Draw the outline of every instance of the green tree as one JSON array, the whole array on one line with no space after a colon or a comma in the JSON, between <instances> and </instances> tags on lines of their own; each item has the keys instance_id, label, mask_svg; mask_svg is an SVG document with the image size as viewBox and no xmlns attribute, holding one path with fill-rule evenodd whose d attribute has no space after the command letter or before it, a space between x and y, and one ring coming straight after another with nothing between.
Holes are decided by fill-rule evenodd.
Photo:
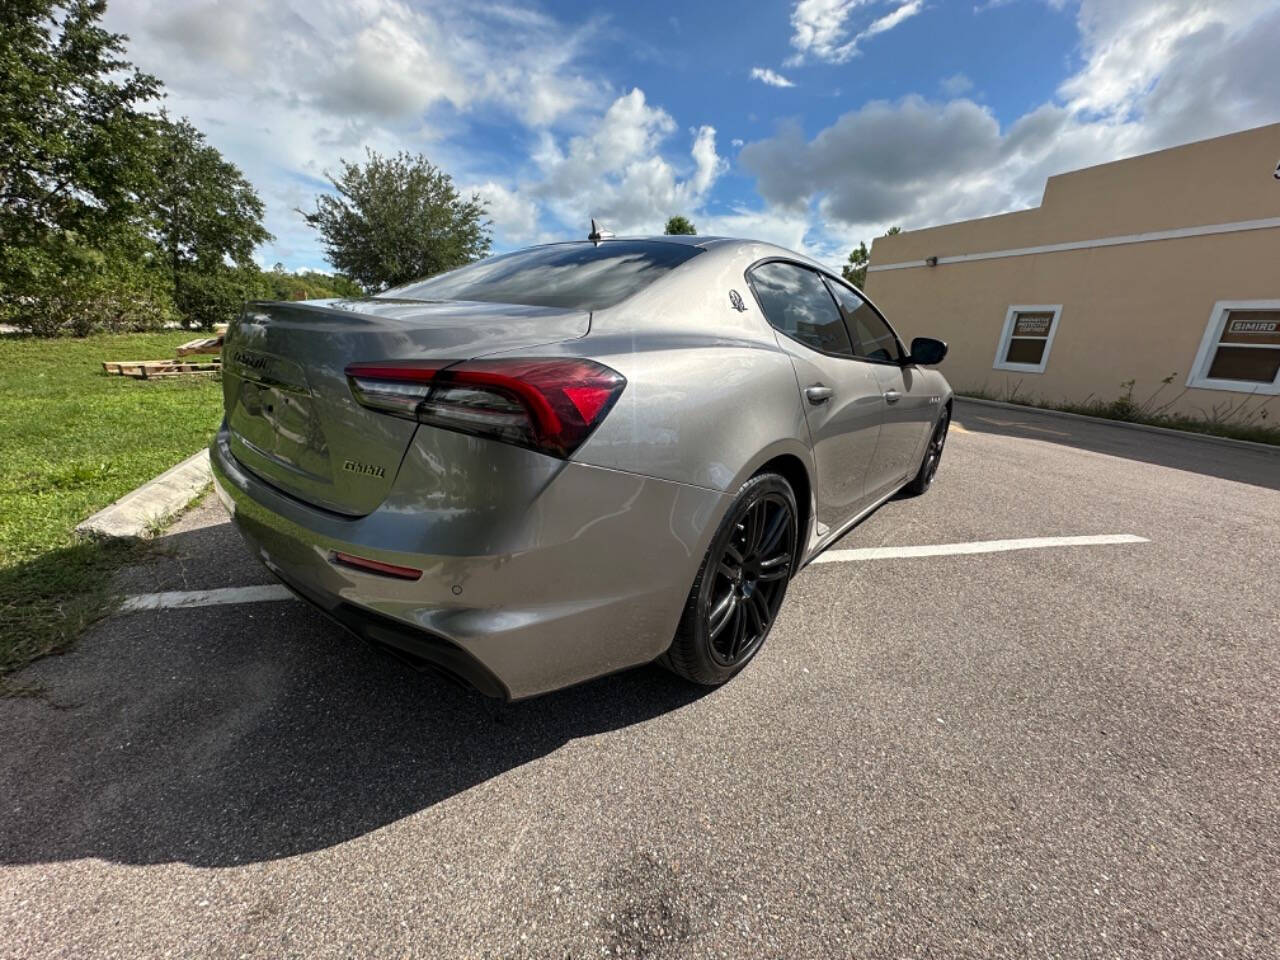
<instances>
[{"instance_id":1,"label":"green tree","mask_svg":"<svg viewBox=\"0 0 1280 960\"><path fill-rule=\"evenodd\" d=\"M850 254L841 271L844 279L848 282L860 288L865 284L869 254L865 241L862 241Z\"/></svg>"},{"instance_id":2,"label":"green tree","mask_svg":"<svg viewBox=\"0 0 1280 960\"><path fill-rule=\"evenodd\" d=\"M149 175L146 150L156 122L142 107L159 96L160 83L123 59L125 37L105 31L100 24L105 5L101 0L7 0L0 4L0 319L49 334L68 328L81 333L98 326L147 325L167 316L172 304L145 271L150 248L137 226L137 193Z\"/></svg>"},{"instance_id":3,"label":"green tree","mask_svg":"<svg viewBox=\"0 0 1280 960\"><path fill-rule=\"evenodd\" d=\"M490 224L485 218L486 207L477 194L467 199L460 195L449 175L422 156L401 152L389 158L367 149L365 164L342 162L340 174L328 176L336 193L318 195L314 212L301 211L307 223L320 232L329 262L341 272L369 290L379 290L444 271L487 256L491 243Z\"/></svg>"},{"instance_id":4,"label":"green tree","mask_svg":"<svg viewBox=\"0 0 1280 960\"><path fill-rule=\"evenodd\" d=\"M253 249L272 237L262 224L265 209L256 192L237 167L225 159L186 118L174 122L162 114L148 149L154 173L143 194L147 226L156 246L159 263L171 279L173 299L188 325L205 327L232 320L244 299L255 294L258 270L252 259Z\"/></svg>"},{"instance_id":5,"label":"green tree","mask_svg":"<svg viewBox=\"0 0 1280 960\"><path fill-rule=\"evenodd\" d=\"M665 226L664 231L664 235L697 235L695 225L685 217L681 215L670 216Z\"/></svg>"},{"instance_id":6,"label":"green tree","mask_svg":"<svg viewBox=\"0 0 1280 960\"><path fill-rule=\"evenodd\" d=\"M75 0L59 5L50 0L6 0L0 7L0 234L6 244L41 242L52 232L73 230L92 242L130 216L137 187L147 173L142 157L153 130L153 119L138 108L159 96L159 81L134 69L123 57L125 37L105 31L98 23L106 6L101 0Z\"/></svg>"},{"instance_id":7,"label":"green tree","mask_svg":"<svg viewBox=\"0 0 1280 960\"><path fill-rule=\"evenodd\" d=\"M277 263L270 272L262 272L260 289L256 296L261 299L274 300L307 300L364 297L364 292L358 284L339 274L328 274L312 271L287 272L282 264Z\"/></svg>"},{"instance_id":8,"label":"green tree","mask_svg":"<svg viewBox=\"0 0 1280 960\"><path fill-rule=\"evenodd\" d=\"M175 122L163 116L149 148L156 174L145 194L146 214L156 243L166 263L175 274L184 267L232 264L243 267L252 264L252 250L273 237L262 225L265 208L257 193L238 168L224 158L185 117Z\"/></svg>"},{"instance_id":9,"label":"green tree","mask_svg":"<svg viewBox=\"0 0 1280 960\"><path fill-rule=\"evenodd\" d=\"M850 254L841 270L843 278L848 282L860 288L865 285L870 253L864 240ZM903 230L898 226L893 226L887 230L885 236L894 236L900 234Z\"/></svg>"}]
</instances>

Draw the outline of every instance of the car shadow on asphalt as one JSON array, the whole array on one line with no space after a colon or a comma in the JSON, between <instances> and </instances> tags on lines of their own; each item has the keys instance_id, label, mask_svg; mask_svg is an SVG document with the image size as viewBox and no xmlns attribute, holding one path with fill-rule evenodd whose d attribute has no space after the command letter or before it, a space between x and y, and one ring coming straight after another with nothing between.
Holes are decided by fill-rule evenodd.
<instances>
[{"instance_id":1,"label":"car shadow on asphalt","mask_svg":"<svg viewBox=\"0 0 1280 960\"><path fill-rule=\"evenodd\" d=\"M966 431L1037 440L1273 489L1280 490L1280 448L1270 449L1261 444L1256 447L1219 443L1199 438L1193 434L1163 433L1135 429L1126 426L1060 416L1030 408L1019 410L967 403L962 398L957 400L955 419Z\"/></svg>"},{"instance_id":2,"label":"car shadow on asphalt","mask_svg":"<svg viewBox=\"0 0 1280 960\"><path fill-rule=\"evenodd\" d=\"M48 692L44 699L0 700L0 863L26 864L94 857L127 864L182 862L200 866L225 866L273 860L332 846L369 833L548 754L573 739L624 728L684 707L708 692L651 665L541 697L510 704L485 698L375 652L301 602L279 602L123 614L104 621L71 655L48 659L29 672ZM187 559L218 555L232 528L220 524L164 538L164 548Z\"/></svg>"}]
</instances>

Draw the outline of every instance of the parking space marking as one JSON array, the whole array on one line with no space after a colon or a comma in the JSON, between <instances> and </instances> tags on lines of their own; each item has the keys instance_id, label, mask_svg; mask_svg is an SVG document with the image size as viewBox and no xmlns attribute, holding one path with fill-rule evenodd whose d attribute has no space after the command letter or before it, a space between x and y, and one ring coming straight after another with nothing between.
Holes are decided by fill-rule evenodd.
<instances>
[{"instance_id":1,"label":"parking space marking","mask_svg":"<svg viewBox=\"0 0 1280 960\"><path fill-rule=\"evenodd\" d=\"M862 548L829 551L812 560L813 564L990 553L1021 550L1061 547L1145 543L1150 541L1145 538L1129 534L1026 538L910 546Z\"/></svg>"},{"instance_id":2,"label":"parking space marking","mask_svg":"<svg viewBox=\"0 0 1280 960\"><path fill-rule=\"evenodd\" d=\"M207 606L211 605L245 603L294 599L294 595L281 585L258 585L254 586L190 591L173 591L127 596L120 607L122 612Z\"/></svg>"},{"instance_id":3,"label":"parking space marking","mask_svg":"<svg viewBox=\"0 0 1280 960\"><path fill-rule=\"evenodd\" d=\"M1059 547L1147 543L1146 538L1130 534L1117 534L994 540L931 545L861 548L829 551L810 561L814 564L989 553ZM126 596L119 610L125 613L155 610L288 600L297 599L282 585L256 585L243 587L185 591L172 591Z\"/></svg>"},{"instance_id":4,"label":"parking space marking","mask_svg":"<svg viewBox=\"0 0 1280 960\"><path fill-rule=\"evenodd\" d=\"M1013 427L1055 436L1072 437L1070 433L1028 423L1023 421L1013 420L1003 420L977 416L976 419L996 426Z\"/></svg>"}]
</instances>

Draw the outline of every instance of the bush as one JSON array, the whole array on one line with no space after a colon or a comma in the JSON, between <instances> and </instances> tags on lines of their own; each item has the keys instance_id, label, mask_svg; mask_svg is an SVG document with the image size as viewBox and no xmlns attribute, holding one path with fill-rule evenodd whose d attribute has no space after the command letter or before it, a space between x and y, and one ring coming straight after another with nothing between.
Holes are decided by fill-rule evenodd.
<instances>
[{"instance_id":1,"label":"bush","mask_svg":"<svg viewBox=\"0 0 1280 960\"><path fill-rule=\"evenodd\" d=\"M95 332L131 332L158 329L176 317L164 277L142 258L120 249L106 251L78 245L72 237L62 237L48 247L5 248L1 254L4 284L0 291L0 319L36 336L85 335Z\"/></svg>"},{"instance_id":2,"label":"bush","mask_svg":"<svg viewBox=\"0 0 1280 960\"><path fill-rule=\"evenodd\" d=\"M174 279L175 301L184 327L209 329L218 324L229 323L239 315L245 301L259 296L259 277L257 269L220 266L205 269L181 268Z\"/></svg>"},{"instance_id":3,"label":"bush","mask_svg":"<svg viewBox=\"0 0 1280 960\"><path fill-rule=\"evenodd\" d=\"M365 293L359 285L339 274L325 274L314 271L286 272L282 265L277 264L275 268L260 274L257 297L266 300L308 300L364 297Z\"/></svg>"}]
</instances>

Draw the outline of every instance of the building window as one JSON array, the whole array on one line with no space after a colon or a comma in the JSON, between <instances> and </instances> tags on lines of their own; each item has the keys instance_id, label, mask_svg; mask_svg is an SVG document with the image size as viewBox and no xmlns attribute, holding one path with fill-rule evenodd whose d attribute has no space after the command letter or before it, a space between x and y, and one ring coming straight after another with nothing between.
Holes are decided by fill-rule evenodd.
<instances>
[{"instance_id":1,"label":"building window","mask_svg":"<svg viewBox=\"0 0 1280 960\"><path fill-rule=\"evenodd\" d=\"M1043 373L1048 362L1051 347L1062 309L1062 305L1016 305L1009 308L995 357L994 368L1031 373Z\"/></svg>"},{"instance_id":2,"label":"building window","mask_svg":"<svg viewBox=\"0 0 1280 960\"><path fill-rule=\"evenodd\" d=\"M1215 304L1187 383L1191 387L1264 394L1280 394L1280 300L1257 301L1220 301Z\"/></svg>"}]
</instances>

